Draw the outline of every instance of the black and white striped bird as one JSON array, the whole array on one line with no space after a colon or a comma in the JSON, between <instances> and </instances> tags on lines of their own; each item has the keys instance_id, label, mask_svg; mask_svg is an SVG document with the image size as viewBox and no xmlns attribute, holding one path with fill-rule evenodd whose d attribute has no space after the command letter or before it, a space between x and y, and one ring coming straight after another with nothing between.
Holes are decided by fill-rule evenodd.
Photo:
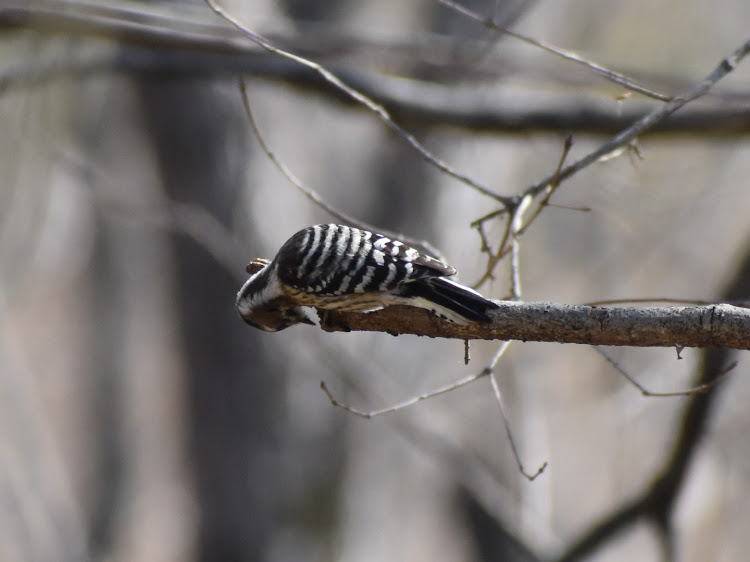
<instances>
[{"instance_id":1,"label":"black and white striped bird","mask_svg":"<svg viewBox=\"0 0 750 562\"><path fill-rule=\"evenodd\" d=\"M281 248L273 260L256 259L248 265L247 272L251 274L238 293L236 303L240 316L250 325L269 332L279 331L298 323L313 324L302 307L314 307L318 309L369 312L394 304L408 305L427 309L451 321L461 324L490 321L488 312L499 307L475 291L446 278L457 273L454 268L434 258L423 254L401 242L365 230L334 224L309 226L293 235Z\"/></svg>"}]
</instances>

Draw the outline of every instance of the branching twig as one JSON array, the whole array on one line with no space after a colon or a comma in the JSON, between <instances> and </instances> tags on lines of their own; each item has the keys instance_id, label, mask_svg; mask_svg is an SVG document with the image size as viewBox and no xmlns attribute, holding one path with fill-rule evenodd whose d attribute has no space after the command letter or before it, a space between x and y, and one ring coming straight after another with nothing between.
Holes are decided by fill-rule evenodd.
<instances>
[{"instance_id":1,"label":"branching twig","mask_svg":"<svg viewBox=\"0 0 750 562\"><path fill-rule=\"evenodd\" d=\"M552 196L560 184L560 174L569 153L573 144L572 136L568 135L563 144L563 150L556 169L549 184L543 192L544 194L538 204L534 212L525 224L521 227L517 233L518 236L522 235L527 229L537 218L545 207L549 206L549 202Z\"/></svg>"},{"instance_id":2,"label":"branching twig","mask_svg":"<svg viewBox=\"0 0 750 562\"><path fill-rule=\"evenodd\" d=\"M506 248L511 235L512 217L508 217L506 221L503 233L497 251L493 253L490 247L487 243L486 236L483 230L484 221L478 223L476 226L479 231L482 238L482 248L489 254L485 271L481 278L472 286L477 289L488 280L494 278L494 270L497 265L507 253Z\"/></svg>"},{"instance_id":3,"label":"branching twig","mask_svg":"<svg viewBox=\"0 0 750 562\"><path fill-rule=\"evenodd\" d=\"M518 246L518 239L538 217L543 209L549 205L549 200L559 184L560 171L572 146L572 137L568 136L565 140L560 160L551 181L533 214L525 223L520 220L533 199L531 195L527 193L513 206L496 210L473 221L471 226L476 228L480 235L482 245L481 250L489 254L484 274L473 286L477 288L494 276L494 268L508 253ZM507 223L497 251L493 253L489 250L489 246L484 229L484 223L507 212L512 216ZM511 276L518 275L518 266L511 265ZM512 288L511 293L513 298L520 299L520 291L518 295Z\"/></svg>"},{"instance_id":4,"label":"branching twig","mask_svg":"<svg viewBox=\"0 0 750 562\"><path fill-rule=\"evenodd\" d=\"M684 488L685 480L698 445L711 419L712 409L715 405L719 387L714 385L714 380L725 375L732 366L729 361L731 350L725 349L704 351L697 387L708 386L709 392L691 395L682 413L676 441L661 469L636 497L602 518L586 531L558 558L558 562L572 562L583 559L639 520L646 520L662 527L669 524L674 515L674 506ZM722 293L723 298L729 301L746 296L750 287L750 255L746 255L729 285Z\"/></svg>"},{"instance_id":5,"label":"branching twig","mask_svg":"<svg viewBox=\"0 0 750 562\"><path fill-rule=\"evenodd\" d=\"M670 101L648 114L589 154L568 166L558 173L543 179L526 189L523 194L530 193L536 195L543 191L556 177L560 183L584 168L597 161L602 157L621 147L626 145L688 103L704 95L720 80L735 69L742 60L750 51L750 39L719 63L716 68L697 84L680 94L670 99Z\"/></svg>"},{"instance_id":6,"label":"branching twig","mask_svg":"<svg viewBox=\"0 0 750 562\"><path fill-rule=\"evenodd\" d=\"M731 54L723 59L712 72L700 82L655 110L648 114L589 154L561 170L559 168L550 176L534 184L526 189L502 209L498 210L483 217L479 221L487 220L512 209L514 205L528 195L535 197L549 188L550 185L558 185L566 179L605 156L623 147L631 144L638 136L658 123L688 103L704 95L720 80L735 69L742 60L750 51L750 39ZM503 245L497 253L488 260L488 269L476 285L478 286L491 277L491 272L494 267L509 250ZM474 227L478 221L474 221ZM442 2L448 0L438 0Z\"/></svg>"},{"instance_id":7,"label":"branching twig","mask_svg":"<svg viewBox=\"0 0 750 562\"><path fill-rule=\"evenodd\" d=\"M366 411L357 409L336 399L329 390L325 382L321 381L320 386L332 404L362 418L369 419L383 414L395 412L414 405L420 402L455 390L492 374L497 363L508 347L509 342L502 342L500 347L488 365L479 372L419 395L413 397L391 406L376 410ZM507 430L507 419L506 422L505 420Z\"/></svg>"},{"instance_id":8,"label":"branching twig","mask_svg":"<svg viewBox=\"0 0 750 562\"><path fill-rule=\"evenodd\" d=\"M495 398L500 410L507 436L515 459L519 470L524 477L531 481L535 479L546 469L548 462L544 461L534 474L527 473L521 460L508 420L499 386L496 379L494 371L497 362L507 349L510 343L509 341L505 341L501 345L488 366L485 370L488 373Z\"/></svg>"},{"instance_id":9,"label":"branching twig","mask_svg":"<svg viewBox=\"0 0 750 562\"><path fill-rule=\"evenodd\" d=\"M476 181L454 169L445 162L433 154L414 137L395 122L384 107L342 81L339 77L322 65L303 57L277 47L264 37L250 29L213 0L205 0L209 7L217 14L232 24L254 42L269 52L282 56L314 71L336 88L377 115L388 127L403 139L420 154L422 158L443 172L471 187L480 193L489 197L503 204L509 204L512 199L494 192Z\"/></svg>"},{"instance_id":10,"label":"branching twig","mask_svg":"<svg viewBox=\"0 0 750 562\"><path fill-rule=\"evenodd\" d=\"M518 515L519 508L523 512L527 510L528 506L515 504L507 487L507 481L493 464L488 459L489 455L483 450L472 451L468 449L465 442L454 442L433 424L418 415L416 410L406 410L401 415L380 417L380 423L390 424L417 449L428 453L462 486L498 520L513 528ZM337 377L347 382L357 395L371 396L374 392L364 381L375 381L380 375L369 362L361 362L361 357L351 349L327 345L325 341L315 349L321 364L329 365ZM353 378L352 373L359 374Z\"/></svg>"},{"instance_id":11,"label":"branching twig","mask_svg":"<svg viewBox=\"0 0 750 562\"><path fill-rule=\"evenodd\" d=\"M486 367L479 372L454 382L425 393L418 395L396 404L382 409L367 411L360 410L338 400L330 391L325 382L321 381L320 386L332 405L362 418L369 419L384 414L396 412L414 405L422 401L450 392L474 382L482 378L489 377L496 400L499 406L505 430L509 440L511 448L519 470L527 479L533 480L544 471L548 463L545 461L534 474L530 474L525 471L518 452L504 407L499 387L495 378L494 370L498 362L508 348L510 341L505 341L500 346Z\"/></svg>"},{"instance_id":12,"label":"branching twig","mask_svg":"<svg viewBox=\"0 0 750 562\"><path fill-rule=\"evenodd\" d=\"M678 391L666 392L653 392L647 389L642 385L619 364L605 349L598 345L592 347L629 382L639 390L643 396L652 397L667 397L688 396L705 393L719 382L732 370L738 365L736 361L731 364L711 382L687 389Z\"/></svg>"},{"instance_id":13,"label":"branching twig","mask_svg":"<svg viewBox=\"0 0 750 562\"><path fill-rule=\"evenodd\" d=\"M491 372L486 368L480 372L422 394L413 397L391 406L377 410L365 411L357 409L340 401L334 397L327 387L325 382L321 381L320 386L332 404L362 418L369 419L383 414L392 413L416 404L420 402L452 391L472 383L479 379L487 376Z\"/></svg>"}]
</instances>

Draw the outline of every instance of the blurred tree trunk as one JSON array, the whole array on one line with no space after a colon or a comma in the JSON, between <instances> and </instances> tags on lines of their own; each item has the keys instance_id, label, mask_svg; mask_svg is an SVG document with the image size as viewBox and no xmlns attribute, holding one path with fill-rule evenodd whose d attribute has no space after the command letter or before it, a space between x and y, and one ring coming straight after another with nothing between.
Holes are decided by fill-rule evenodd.
<instances>
[{"instance_id":1,"label":"blurred tree trunk","mask_svg":"<svg viewBox=\"0 0 750 562\"><path fill-rule=\"evenodd\" d=\"M238 332L233 297L237 290L237 280L215 262L205 249L188 237L175 234L174 244L177 272L176 296L188 386L190 444L199 514L198 560L260 560L274 522L278 498L270 491L277 489L278 459L273 417L279 398L279 379L269 376L271 359L253 331ZM238 96L221 95L217 87L202 83L144 80L139 83L142 103L156 150L168 199L200 206L227 226L243 182L247 150L245 117Z\"/></svg>"}]
</instances>

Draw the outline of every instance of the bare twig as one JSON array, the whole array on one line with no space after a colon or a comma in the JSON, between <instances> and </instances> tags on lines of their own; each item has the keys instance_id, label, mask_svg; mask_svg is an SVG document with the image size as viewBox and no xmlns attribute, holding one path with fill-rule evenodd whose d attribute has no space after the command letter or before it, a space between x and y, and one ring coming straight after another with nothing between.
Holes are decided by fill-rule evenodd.
<instances>
[{"instance_id":1,"label":"bare twig","mask_svg":"<svg viewBox=\"0 0 750 562\"><path fill-rule=\"evenodd\" d=\"M267 156L288 180L296 188L316 205L335 218L345 223L367 230L374 230L374 227L340 211L324 201L317 192L305 186L296 176L276 155L270 148L260 130L252 110L245 80L240 80L240 86L244 107L253 131L261 147Z\"/></svg>"},{"instance_id":2,"label":"bare twig","mask_svg":"<svg viewBox=\"0 0 750 562\"><path fill-rule=\"evenodd\" d=\"M522 296L521 282L520 277L520 245L519 236L524 226L524 215L533 201L531 196L527 194L514 209L511 221L511 237L510 241L511 255L510 271L511 281L511 298L515 300L520 300Z\"/></svg>"},{"instance_id":3,"label":"bare twig","mask_svg":"<svg viewBox=\"0 0 750 562\"><path fill-rule=\"evenodd\" d=\"M492 386L496 401L500 408L507 436L520 473L530 481L535 480L538 476L542 474L548 465L548 461L544 461L533 474L527 472L524 467L522 462L509 425L498 383L497 382L494 373L491 373L489 378Z\"/></svg>"},{"instance_id":4,"label":"bare twig","mask_svg":"<svg viewBox=\"0 0 750 562\"><path fill-rule=\"evenodd\" d=\"M243 255L240 242L233 232L224 225L206 209L199 205L166 199L148 207L123 203L120 199L97 194L97 204L103 212L121 220L181 233L191 238L209 254L229 273L239 279L243 278L237 273L237 265ZM43 148L77 171L85 170L86 175L94 177L99 185L108 185L112 188L101 192L113 193L128 192L131 188L127 181L116 179L91 162L91 156L68 147L63 150L55 146Z\"/></svg>"},{"instance_id":5,"label":"bare twig","mask_svg":"<svg viewBox=\"0 0 750 562\"><path fill-rule=\"evenodd\" d=\"M538 477L545 469L548 464L545 460L534 474L527 473L521 460L510 426L508 418L506 413L499 386L496 379L494 371L496 364L507 349L510 343L508 340L501 344L490 363L485 369L488 373L495 398L500 410L507 436L515 459L519 470L528 480L532 481Z\"/></svg>"},{"instance_id":6,"label":"bare twig","mask_svg":"<svg viewBox=\"0 0 750 562\"><path fill-rule=\"evenodd\" d=\"M471 187L480 193L494 199L503 204L510 204L512 199L498 194L467 176L459 172L433 154L414 137L395 122L384 107L342 81L339 77L322 65L273 45L269 40L245 26L242 22L224 9L213 0L206 0L207 5L218 15L231 23L251 40L269 52L282 56L314 71L336 88L377 115L389 128L402 138L419 153L422 158L443 172Z\"/></svg>"},{"instance_id":7,"label":"bare twig","mask_svg":"<svg viewBox=\"0 0 750 562\"><path fill-rule=\"evenodd\" d=\"M706 392L719 382L732 370L738 365L736 361L731 364L713 380L709 383L683 390L668 392L654 392L647 389L642 385L621 366L605 349L598 345L593 348L628 381L640 391L642 395L649 397L666 397L689 396Z\"/></svg>"},{"instance_id":8,"label":"bare twig","mask_svg":"<svg viewBox=\"0 0 750 562\"><path fill-rule=\"evenodd\" d=\"M510 36L568 60L584 66L602 76L606 79L630 90L661 101L668 101L672 98L640 84L634 80L587 59L575 53L562 49L551 44L499 26L490 18L481 15L452 0L438 0L439 3L471 19L480 23L487 28Z\"/></svg>"},{"instance_id":9,"label":"bare twig","mask_svg":"<svg viewBox=\"0 0 750 562\"><path fill-rule=\"evenodd\" d=\"M470 450L463 441L455 442L432 423L419 416L417 409L409 409L396 416L385 416L379 419L380 423L391 424L398 434L407 439L414 447L431 455L462 486L499 521L507 521L511 529L517 519L518 509L527 510L527 506L514 504L507 488L507 482L488 459L489 455L482 450ZM334 374L339 378L346 381L357 395L371 396L374 392L364 382L377 380L382 375L368 362L362 362L360 357L354 350L331 345L326 339L314 350L319 356L320 363L330 365ZM353 377L351 373L358 373L358 377Z\"/></svg>"},{"instance_id":10,"label":"bare twig","mask_svg":"<svg viewBox=\"0 0 750 562\"><path fill-rule=\"evenodd\" d=\"M645 116L589 154L563 169L556 169L554 173L529 187L503 208L487 215L473 222L472 226L500 215L508 211L512 212L514 205L528 195L535 197L549 189L551 185L557 186L566 179L605 156L627 146L632 146L637 137L688 103L704 95L720 80L735 69L750 50L750 39L721 61L713 71L697 84ZM502 244L497 253L488 259L488 269L475 286L479 286L492 276L492 271L496 264L511 250L505 247L506 238L504 235ZM449 0L438 0L442 2Z\"/></svg>"},{"instance_id":11,"label":"bare twig","mask_svg":"<svg viewBox=\"0 0 750 562\"><path fill-rule=\"evenodd\" d=\"M550 183L545 190L543 196L533 214L525 223L521 220L523 214L534 199L528 193L519 199L517 204L502 209L496 210L472 222L471 226L478 230L482 243L482 250L489 254L484 274L474 285L475 288L480 287L486 281L494 276L494 268L507 254L518 247L518 239L537 218L545 207L550 206L549 201L553 193L559 185L559 175L566 158L572 146L572 137L568 136L565 140L560 160ZM510 214L510 220L506 223L506 227L497 250L494 254L490 252L484 229L484 223L507 212ZM515 268L511 263L511 276L517 276L519 270L516 262ZM512 288L511 295L516 299L520 298L520 291L517 295Z\"/></svg>"},{"instance_id":12,"label":"bare twig","mask_svg":"<svg viewBox=\"0 0 750 562\"><path fill-rule=\"evenodd\" d=\"M549 201L560 184L560 173L568 156L573 144L572 136L568 135L563 144L563 150L556 169L549 184L543 192L544 193L534 212L525 224L521 227L517 233L518 236L522 235L527 229L537 218L541 213L544 208L550 205ZM574 209L578 211L583 209Z\"/></svg>"},{"instance_id":13,"label":"bare twig","mask_svg":"<svg viewBox=\"0 0 750 562\"><path fill-rule=\"evenodd\" d=\"M414 246L420 246L436 257L446 261L442 254L437 248L427 241L415 239L400 233L393 233L355 218L337 209L329 204L315 191L305 186L294 174L276 155L267 144L259 128L252 111L246 82L240 79L240 88L245 109L253 131L261 147L268 157L281 172L301 193L326 212L335 218L345 223L362 229L380 233Z\"/></svg>"},{"instance_id":14,"label":"bare twig","mask_svg":"<svg viewBox=\"0 0 750 562\"><path fill-rule=\"evenodd\" d=\"M560 183L584 168L597 161L602 157L630 143L640 135L657 124L688 103L704 95L720 80L733 71L750 51L750 40L747 40L744 44L722 60L702 81L680 94L672 98L666 103L648 114L595 150L559 172L541 180L525 190L523 194L530 193L536 195L544 190L556 177Z\"/></svg>"},{"instance_id":15,"label":"bare twig","mask_svg":"<svg viewBox=\"0 0 750 562\"><path fill-rule=\"evenodd\" d=\"M321 388L332 404L362 418L369 419L383 414L390 413L412 406L420 402L452 391L472 383L481 378L488 376L491 372L486 368L481 371L454 382L422 394L415 396L404 401L388 407L376 410L368 411L360 410L341 402L332 395L324 381L320 383Z\"/></svg>"},{"instance_id":16,"label":"bare twig","mask_svg":"<svg viewBox=\"0 0 750 562\"><path fill-rule=\"evenodd\" d=\"M750 39L725 58L700 82L655 110L651 112L589 154L561 170L557 170L550 176L539 181L526 189L518 196L517 200L528 194L536 196L548 189L550 185L560 183L579 171L622 147L630 145L638 136L658 123L688 103L704 95L720 80L735 69L738 65L750 51ZM505 211L506 210L502 209L483 217L484 221ZM500 251L495 257L492 266L505 256ZM489 278L486 274L477 285Z\"/></svg>"},{"instance_id":17,"label":"bare twig","mask_svg":"<svg viewBox=\"0 0 750 562\"><path fill-rule=\"evenodd\" d=\"M496 400L499 406L505 430L509 440L512 451L520 472L529 480L533 480L543 472L547 465L546 460L533 475L526 472L520 459L503 403L499 387L494 374L495 367L508 348L510 341L504 341L499 347L488 364L479 372L454 382L425 393L418 395L396 404L382 409L367 411L360 410L338 400L330 391L323 380L319 385L333 406L340 408L354 415L368 419L384 414L396 412L414 405L420 402L455 390L489 376Z\"/></svg>"},{"instance_id":18,"label":"bare twig","mask_svg":"<svg viewBox=\"0 0 750 562\"><path fill-rule=\"evenodd\" d=\"M238 31L206 21L183 10L173 11L145 9L67 0L6 0L0 8L0 29L19 28L76 36L107 37L123 46L116 54L70 54L63 59L56 57L25 60L21 67L0 71L0 93L11 87L35 86L47 80L117 72L167 72L172 76L235 76L239 73L291 82L298 86L330 95L337 91L311 73L301 72L298 64L287 59L270 57ZM414 31L405 39L389 38L387 43L358 31L354 34L326 28L308 33L300 32L291 35L269 34L270 41L292 50L303 50L308 58L323 60L346 51L348 64L341 64L339 55L337 70L355 89L385 106L396 121L408 121L411 126L442 124L461 127L468 130L497 132L543 130L597 134L614 134L644 115L645 103L628 103L622 112L613 112L610 104L598 97L564 96L558 92L550 93L548 99L522 97L518 104L509 96L488 100L485 93L456 85L430 83L408 74L406 80L388 72L393 63L386 64L385 69L368 71L384 60L429 60L451 77L457 73L453 60L441 65L456 48L455 39L430 35L415 38ZM736 135L748 132L747 91L738 90L712 94L722 105L705 108L687 108L651 130L696 135ZM476 79L496 79L499 75L484 65ZM504 60L490 66L506 70L511 62ZM685 80L665 77L678 88ZM334 100L341 102L352 99L337 95ZM356 57L359 52L367 58L361 62ZM567 76L556 76L556 82L564 81ZM466 76L467 68L461 67L461 77Z\"/></svg>"},{"instance_id":19,"label":"bare twig","mask_svg":"<svg viewBox=\"0 0 750 562\"><path fill-rule=\"evenodd\" d=\"M698 381L698 388L707 387L709 392L695 394L689 397L678 424L677 438L662 466L637 496L603 517L571 544L567 551L557 558L558 562L571 562L585 558L636 522L643 520L663 527L673 522L675 502L682 494L692 459L711 419L712 410L716 405L719 386L714 386L714 380L725 375L732 366L730 360L731 349L716 349L703 352ZM750 282L747 275L750 270L750 255L746 255L738 267L734 278L722 293L723 298L730 301L747 295Z\"/></svg>"},{"instance_id":20,"label":"bare twig","mask_svg":"<svg viewBox=\"0 0 750 562\"><path fill-rule=\"evenodd\" d=\"M506 248L511 235L512 217L508 217L506 221L503 233L497 251L493 253L489 246L487 245L487 241L483 230L482 230L484 222L480 222L477 227L482 237L482 247L487 249L489 255L485 271L478 281L473 284L473 288L478 288L488 280L494 278L494 270L497 265L507 253Z\"/></svg>"}]
</instances>

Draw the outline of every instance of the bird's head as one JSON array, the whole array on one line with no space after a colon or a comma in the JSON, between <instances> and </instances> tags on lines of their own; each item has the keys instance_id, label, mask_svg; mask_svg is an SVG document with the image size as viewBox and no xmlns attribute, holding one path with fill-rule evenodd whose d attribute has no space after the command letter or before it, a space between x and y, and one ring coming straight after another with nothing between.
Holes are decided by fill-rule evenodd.
<instances>
[{"instance_id":1,"label":"bird's head","mask_svg":"<svg viewBox=\"0 0 750 562\"><path fill-rule=\"evenodd\" d=\"M299 323L314 324L302 307L296 306L282 290L273 272L275 266L268 260L258 258L249 263L246 269L250 276L237 294L236 303L239 314L246 323L256 328L269 332L277 332Z\"/></svg>"}]
</instances>

